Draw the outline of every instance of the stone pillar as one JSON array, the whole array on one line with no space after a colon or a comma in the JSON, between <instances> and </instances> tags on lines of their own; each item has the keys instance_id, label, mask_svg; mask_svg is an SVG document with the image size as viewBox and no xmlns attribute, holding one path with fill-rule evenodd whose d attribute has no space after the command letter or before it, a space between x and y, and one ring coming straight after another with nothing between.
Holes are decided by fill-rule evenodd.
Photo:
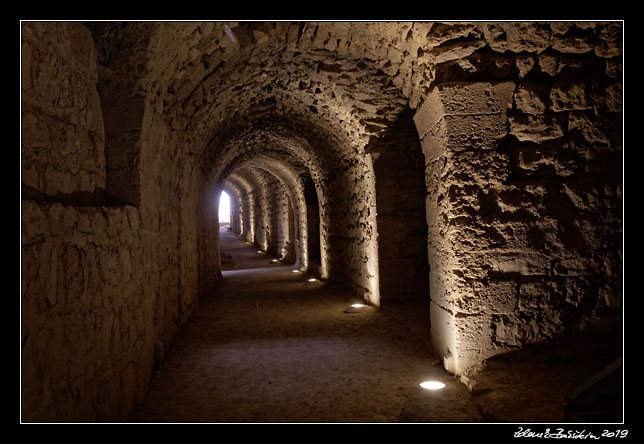
<instances>
[{"instance_id":1,"label":"stone pillar","mask_svg":"<svg viewBox=\"0 0 644 444\"><path fill-rule=\"evenodd\" d=\"M430 266L430 311L432 343L436 353L443 357L445 368L455 374L460 375L469 367L497 352L493 341L492 314L513 304L513 288L487 288L480 292L480 285L485 286L489 261L489 238L494 234L483 232L477 224L476 213L483 210L478 198L485 195L491 184L503 181L507 174L503 161L495 150L498 141L507 135L507 111L511 106L515 86L513 82L485 83L471 84L441 84L435 87L419 108L414 118L420 137L426 164L426 183L427 189L426 212L428 227L428 258Z\"/></svg>"}]
</instances>

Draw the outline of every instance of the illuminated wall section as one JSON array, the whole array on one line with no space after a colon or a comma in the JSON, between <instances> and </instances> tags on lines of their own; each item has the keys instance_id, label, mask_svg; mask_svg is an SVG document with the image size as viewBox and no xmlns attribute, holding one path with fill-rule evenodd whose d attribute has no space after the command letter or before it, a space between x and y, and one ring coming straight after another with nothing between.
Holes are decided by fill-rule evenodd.
<instances>
[{"instance_id":1,"label":"illuminated wall section","mask_svg":"<svg viewBox=\"0 0 644 444\"><path fill-rule=\"evenodd\" d=\"M613 178L599 166L598 158L609 164L619 158L619 140L601 133L615 125L616 115L597 107L593 131L577 128L579 97L568 97L566 105L561 102L563 84L554 84L550 92L542 85L506 81L502 82L444 83L436 86L425 99L415 118L426 162L428 241L430 280L432 342L448 370L458 375L488 357L534 343L540 343L615 322L620 294L619 284L606 269L605 264L612 262L615 254L609 246L619 234L619 196L593 199ZM605 220L607 224L591 227L584 221ZM603 282L598 289L593 282Z\"/></svg>"}]
</instances>

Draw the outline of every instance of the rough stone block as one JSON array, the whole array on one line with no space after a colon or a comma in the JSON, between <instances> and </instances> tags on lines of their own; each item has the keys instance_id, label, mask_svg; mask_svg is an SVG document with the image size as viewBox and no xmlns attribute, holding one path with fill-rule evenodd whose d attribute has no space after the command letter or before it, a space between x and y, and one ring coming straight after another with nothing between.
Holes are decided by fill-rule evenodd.
<instances>
[{"instance_id":1,"label":"rough stone block","mask_svg":"<svg viewBox=\"0 0 644 444\"><path fill-rule=\"evenodd\" d=\"M510 117L510 134L514 136L521 142L526 142L524 141L539 143L550 140L559 138L564 135L564 122L561 117L550 115L545 115L531 116L528 115L519 117Z\"/></svg>"},{"instance_id":2,"label":"rough stone block","mask_svg":"<svg viewBox=\"0 0 644 444\"><path fill-rule=\"evenodd\" d=\"M536 115L542 113L546 110L546 106L539 94L537 89L533 88L519 87L514 96L514 100L517 109L523 113Z\"/></svg>"},{"instance_id":3,"label":"rough stone block","mask_svg":"<svg viewBox=\"0 0 644 444\"><path fill-rule=\"evenodd\" d=\"M456 376L463 374L466 370L488 358L499 353L500 347L493 342L494 333L492 321L492 315L486 314L470 316L465 316L457 314L455 321L455 330L456 354L454 358L455 367L453 372Z\"/></svg>"},{"instance_id":4,"label":"rough stone block","mask_svg":"<svg viewBox=\"0 0 644 444\"><path fill-rule=\"evenodd\" d=\"M469 314L489 314L512 313L517 307L518 300L517 295L518 284L513 281L468 281L464 286L469 288L468 293L473 296L462 298L456 302L459 310Z\"/></svg>"},{"instance_id":5,"label":"rough stone block","mask_svg":"<svg viewBox=\"0 0 644 444\"><path fill-rule=\"evenodd\" d=\"M548 269L550 265L550 260L547 256L529 251L519 251L517 252L503 252L496 254L494 258L490 260L490 274L497 275L505 275L518 274L523 276L538 275L546 275Z\"/></svg>"},{"instance_id":6,"label":"rough stone block","mask_svg":"<svg viewBox=\"0 0 644 444\"><path fill-rule=\"evenodd\" d=\"M515 86L513 82L492 83L483 82L468 84L450 84L446 83L437 85L425 99L413 118L421 140L431 131L440 120L446 116L453 115L461 116L472 115L504 114L511 105Z\"/></svg>"},{"instance_id":7,"label":"rough stone block","mask_svg":"<svg viewBox=\"0 0 644 444\"><path fill-rule=\"evenodd\" d=\"M516 346L524 344L536 342L539 338L539 327L535 318L518 318L513 315L500 315L494 317L494 339L497 343L510 346Z\"/></svg>"},{"instance_id":8,"label":"rough stone block","mask_svg":"<svg viewBox=\"0 0 644 444\"><path fill-rule=\"evenodd\" d=\"M557 112L588 109L591 108L591 104L590 104L586 94L586 87L582 84L564 85L556 85L552 87L550 94L550 101L551 103L550 110Z\"/></svg>"},{"instance_id":9,"label":"rough stone block","mask_svg":"<svg viewBox=\"0 0 644 444\"><path fill-rule=\"evenodd\" d=\"M455 320L454 316L432 300L430 306L430 314L431 334L432 346L439 359L443 360L446 371L454 372L453 356L457 353L456 346L456 340L454 336L455 326Z\"/></svg>"}]
</instances>

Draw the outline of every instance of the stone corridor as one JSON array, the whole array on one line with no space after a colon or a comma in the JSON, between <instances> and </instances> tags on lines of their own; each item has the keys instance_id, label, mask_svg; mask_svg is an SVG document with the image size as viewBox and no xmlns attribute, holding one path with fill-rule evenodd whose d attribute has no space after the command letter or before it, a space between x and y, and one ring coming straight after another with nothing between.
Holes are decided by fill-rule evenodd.
<instances>
[{"instance_id":1,"label":"stone corridor","mask_svg":"<svg viewBox=\"0 0 644 444\"><path fill-rule=\"evenodd\" d=\"M566 421L564 397L579 384L611 361L614 338L587 338L568 344L547 347L517 356L507 355L476 375L477 385L473 392L439 365L429 342L426 308L418 305L396 306L381 310L366 306L356 310L349 307L358 300L342 288L319 281L307 273L294 273L295 267L272 263L273 255L259 254L254 247L228 230L221 230L222 253L232 257L217 292L201 300L197 313L167 352L153 376L146 399L124 422L179 423L397 423L431 423L532 422L557 423ZM442 382L447 385L441 392L428 392L418 385L427 380Z\"/></svg>"},{"instance_id":2,"label":"stone corridor","mask_svg":"<svg viewBox=\"0 0 644 444\"><path fill-rule=\"evenodd\" d=\"M337 21L22 21L20 25L21 98L20 405L22 422L229 421L484 422L562 418L565 393L623 355L624 299L623 274L623 23L619 21ZM428 375L447 379L441 399L427 397L417 384ZM230 199L230 232L220 230L219 201L224 191ZM621 414L619 391L609 393L612 415ZM358 301L367 307L360 313L344 313L347 304Z\"/></svg>"},{"instance_id":3,"label":"stone corridor","mask_svg":"<svg viewBox=\"0 0 644 444\"><path fill-rule=\"evenodd\" d=\"M319 281L309 283L310 273L293 273L293 266L270 265L270 255L258 255L253 247L229 232L222 232L222 253L233 252L237 265L248 269L223 272L222 284L216 292L201 301L196 315L169 350L167 358L153 376L145 403L132 414L131 421L156 422L390 422L407 421L430 422L469 422L482 420L466 388L440 366L432 365L433 358L428 347L427 320L416 307L382 312L367 306L355 313L344 312L357 299L339 288L332 288ZM439 400L418 387L426 379L443 380L447 385Z\"/></svg>"}]
</instances>

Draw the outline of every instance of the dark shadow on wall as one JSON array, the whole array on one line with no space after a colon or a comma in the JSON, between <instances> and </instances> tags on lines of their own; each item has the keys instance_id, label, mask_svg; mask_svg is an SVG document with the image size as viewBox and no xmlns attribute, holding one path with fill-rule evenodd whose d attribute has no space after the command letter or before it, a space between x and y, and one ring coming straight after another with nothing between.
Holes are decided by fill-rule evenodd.
<instances>
[{"instance_id":1,"label":"dark shadow on wall","mask_svg":"<svg viewBox=\"0 0 644 444\"><path fill-rule=\"evenodd\" d=\"M424 163L424 158L415 124L412 119L414 113L408 107L387 130L378 137L372 137L367 148L367 153L371 155L376 181L376 191L380 290L381 304L421 302L429 303L429 268L427 252L427 225L425 213L425 199L426 193Z\"/></svg>"},{"instance_id":2,"label":"dark shadow on wall","mask_svg":"<svg viewBox=\"0 0 644 444\"><path fill-rule=\"evenodd\" d=\"M304 180L304 195L306 203L307 219L307 232L308 244L309 266L309 270L316 274L320 275L321 259L319 203L314 183L311 177L307 176Z\"/></svg>"},{"instance_id":3,"label":"dark shadow on wall","mask_svg":"<svg viewBox=\"0 0 644 444\"><path fill-rule=\"evenodd\" d=\"M100 99L105 138L106 183L104 197L105 203L109 205L120 204L139 205L141 200L141 136L142 124L145 107L145 97L140 92L139 81L145 74L143 68L145 61L141 59L147 47L154 26L144 23L93 22L86 24L92 35L97 53L97 65L98 77L97 88Z\"/></svg>"}]
</instances>

